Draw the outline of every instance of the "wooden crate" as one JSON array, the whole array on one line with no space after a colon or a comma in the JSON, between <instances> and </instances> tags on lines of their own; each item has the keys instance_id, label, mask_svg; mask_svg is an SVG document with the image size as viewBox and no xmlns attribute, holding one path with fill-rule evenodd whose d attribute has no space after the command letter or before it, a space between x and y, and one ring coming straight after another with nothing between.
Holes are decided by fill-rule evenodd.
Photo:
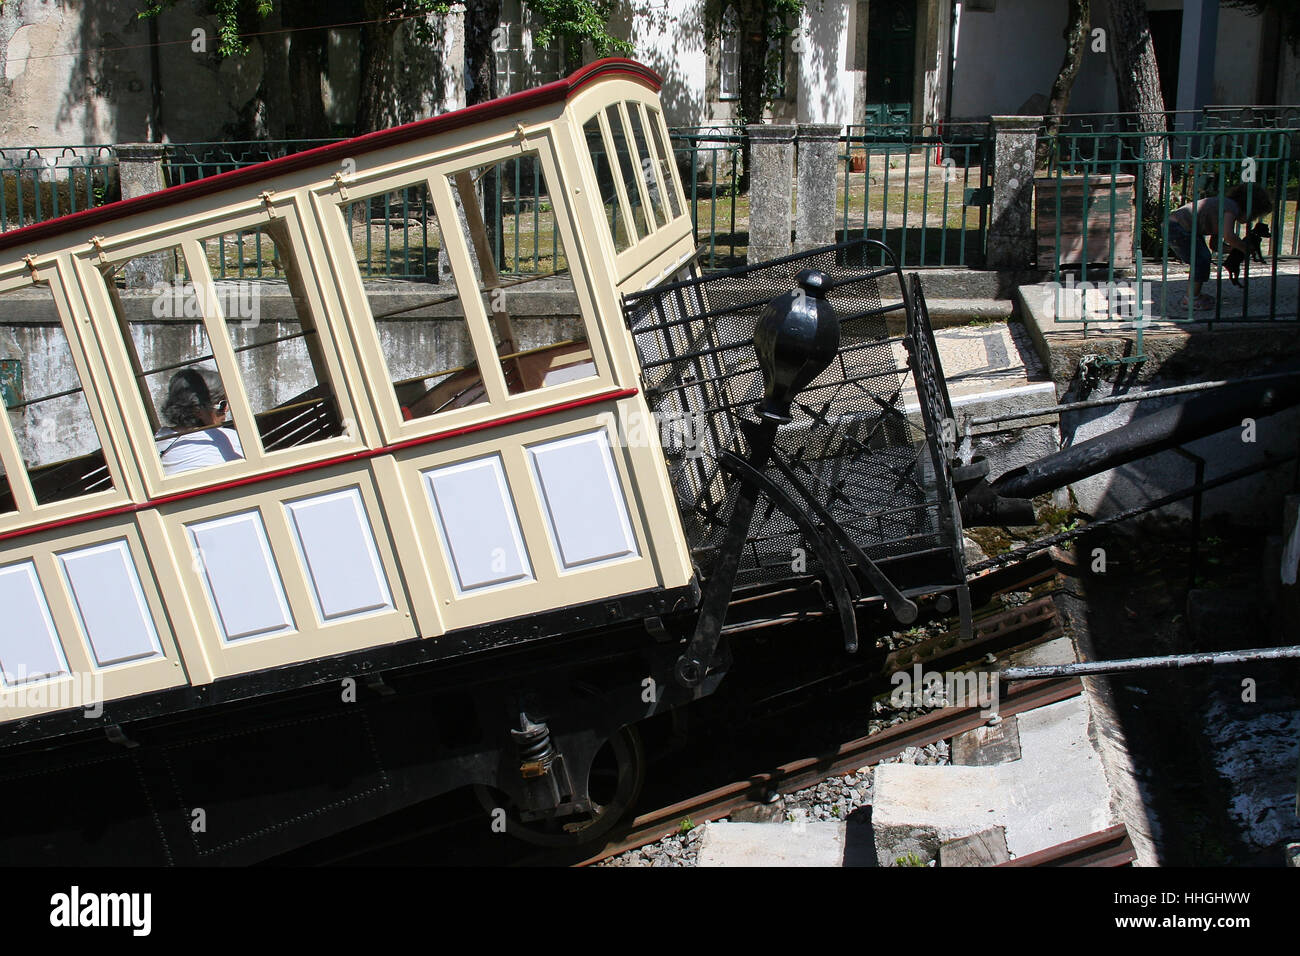
<instances>
[{"instance_id":1,"label":"wooden crate","mask_svg":"<svg viewBox=\"0 0 1300 956\"><path fill-rule=\"evenodd\" d=\"M1112 260L1115 266L1130 266L1133 261L1133 237L1136 219L1134 201L1134 175L1120 174L1113 177L1109 175L1045 177L1035 179L1038 262L1040 269L1052 268L1058 241L1057 224L1059 218L1060 264L1065 265L1104 264ZM1087 245L1086 256L1084 248L1085 182L1086 186Z\"/></svg>"}]
</instances>

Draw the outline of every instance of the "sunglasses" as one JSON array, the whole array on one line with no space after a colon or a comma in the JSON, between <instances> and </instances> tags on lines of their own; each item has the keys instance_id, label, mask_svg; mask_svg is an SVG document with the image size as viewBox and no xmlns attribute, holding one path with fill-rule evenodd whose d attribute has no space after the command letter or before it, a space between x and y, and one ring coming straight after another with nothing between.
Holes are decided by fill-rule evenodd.
<instances>
[{"instance_id":1,"label":"sunglasses","mask_svg":"<svg viewBox=\"0 0 1300 956\"><path fill-rule=\"evenodd\" d=\"M214 408L217 414L224 415L228 407L228 401L223 399L215 404Z\"/></svg>"}]
</instances>

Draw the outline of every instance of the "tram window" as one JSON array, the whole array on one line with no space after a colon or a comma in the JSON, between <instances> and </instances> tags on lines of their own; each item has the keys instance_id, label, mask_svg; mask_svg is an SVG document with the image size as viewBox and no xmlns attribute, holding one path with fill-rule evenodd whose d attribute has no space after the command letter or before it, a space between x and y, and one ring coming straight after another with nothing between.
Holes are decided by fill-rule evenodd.
<instances>
[{"instance_id":1,"label":"tram window","mask_svg":"<svg viewBox=\"0 0 1300 956\"><path fill-rule=\"evenodd\" d=\"M617 105L612 104L606 108L606 117L621 171L621 175L627 200L631 208L631 212L638 239L646 237L650 230L637 182L637 168L639 164L633 157Z\"/></svg>"},{"instance_id":2,"label":"tram window","mask_svg":"<svg viewBox=\"0 0 1300 956\"><path fill-rule=\"evenodd\" d=\"M242 437L225 400L226 385L220 377L202 320L202 302L192 282L183 250L178 246L119 262L101 270L127 351L165 475L171 475L244 458Z\"/></svg>"},{"instance_id":3,"label":"tram window","mask_svg":"<svg viewBox=\"0 0 1300 956\"><path fill-rule=\"evenodd\" d=\"M441 239L426 180L420 181L385 192L353 199L341 206L359 271L364 278L410 279L429 282L438 282Z\"/></svg>"},{"instance_id":4,"label":"tram window","mask_svg":"<svg viewBox=\"0 0 1300 956\"><path fill-rule=\"evenodd\" d=\"M242 247L251 253L244 279L233 278L239 271L226 263L215 284L229 339L236 355L238 371L266 453L334 437L341 433L341 421L336 400L326 369L324 354L298 263L282 222L204 241L210 263L215 250ZM261 278L254 269L261 265Z\"/></svg>"},{"instance_id":5,"label":"tram window","mask_svg":"<svg viewBox=\"0 0 1300 956\"><path fill-rule=\"evenodd\" d=\"M628 102L624 104L628 117L639 160L638 166L644 187L649 198L654 217L659 226L665 225L667 221L664 198L658 182L654 160L651 155L639 105L634 102ZM666 185L671 186L671 179L667 179Z\"/></svg>"},{"instance_id":6,"label":"tram window","mask_svg":"<svg viewBox=\"0 0 1300 956\"><path fill-rule=\"evenodd\" d=\"M516 394L597 374L547 183L537 153L528 153L503 161L450 175L450 186L464 215L464 228L480 294L493 328L493 336L509 393Z\"/></svg>"},{"instance_id":7,"label":"tram window","mask_svg":"<svg viewBox=\"0 0 1300 956\"><path fill-rule=\"evenodd\" d=\"M674 163L673 154L666 146L663 122L660 112L652 108L647 108L648 123L654 144L662 182L667 193L673 219L679 217L682 213L673 167ZM629 104L629 109L633 108L633 104Z\"/></svg>"},{"instance_id":8,"label":"tram window","mask_svg":"<svg viewBox=\"0 0 1300 956\"><path fill-rule=\"evenodd\" d=\"M6 329L0 340L0 358L15 359L22 365L11 365L3 392L9 424L17 443L37 504L42 505L108 490L113 487L93 420L49 286L42 283L0 295L0 315L11 316L19 305L35 321ZM7 475L0 474L0 512L16 510L13 494Z\"/></svg>"},{"instance_id":9,"label":"tram window","mask_svg":"<svg viewBox=\"0 0 1300 956\"><path fill-rule=\"evenodd\" d=\"M428 199L427 179L415 184L367 196L354 197L339 207L358 261L359 275L389 378L404 419L416 419L488 401L463 310L453 283L430 284L438 279L442 240L436 216ZM417 236L421 264L428 263L427 274L412 268L400 280L373 267L378 234L373 228L377 211L400 208L421 210L420 230ZM383 262L392 262L386 252ZM429 295L418 295L422 288Z\"/></svg>"},{"instance_id":10,"label":"tram window","mask_svg":"<svg viewBox=\"0 0 1300 956\"><path fill-rule=\"evenodd\" d=\"M592 161L601 200L617 252L622 252L631 245L627 225L615 185L613 169L601 130L600 117L593 117L583 125L588 151Z\"/></svg>"}]
</instances>

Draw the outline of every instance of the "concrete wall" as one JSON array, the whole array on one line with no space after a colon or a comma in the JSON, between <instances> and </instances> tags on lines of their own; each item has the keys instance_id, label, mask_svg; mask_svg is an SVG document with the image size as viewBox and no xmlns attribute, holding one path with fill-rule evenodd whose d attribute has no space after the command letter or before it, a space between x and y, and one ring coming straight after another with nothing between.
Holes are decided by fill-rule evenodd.
<instances>
[{"instance_id":1,"label":"concrete wall","mask_svg":"<svg viewBox=\"0 0 1300 956\"><path fill-rule=\"evenodd\" d=\"M1044 105L1066 50L1063 35L1067 14L1067 4L1034 0L998 0L993 12L965 11L961 12L952 98L952 116L961 117L1040 112L1042 108L1030 100L1039 95ZM1213 90L1214 103L1224 105L1253 104L1257 99L1263 20L1233 8L1220 8ZM1073 87L1069 109L1071 113L1110 112L1119 108L1110 55L1092 51L1090 42L1085 48L1084 62ZM1106 0L1093 0L1091 11L1091 25L1109 30ZM1182 0L1147 0L1148 11L1182 10Z\"/></svg>"},{"instance_id":2,"label":"concrete wall","mask_svg":"<svg viewBox=\"0 0 1300 956\"><path fill-rule=\"evenodd\" d=\"M157 79L162 91L162 121L158 130L152 126L154 69L151 64L149 22L137 19L138 0L5 0L0 9L0 146L72 145L148 141L197 142L250 137L284 138L292 107L275 98L286 91L277 78L267 83L263 100L257 96L264 76L286 67L291 34L281 32L278 12L260 22L267 35L251 40L247 56L216 59L216 19L197 15L192 4L182 3L157 18L159 43ZM463 104L463 57L444 56L446 50L462 50L444 28L454 17L436 17L431 43L420 42L410 27L399 28L392 41L399 66L396 94L400 123L420 118ZM353 124L359 84L359 29L351 28L329 31L326 72L320 85L328 120L345 128ZM206 51L193 50L192 30L205 29Z\"/></svg>"}]
</instances>

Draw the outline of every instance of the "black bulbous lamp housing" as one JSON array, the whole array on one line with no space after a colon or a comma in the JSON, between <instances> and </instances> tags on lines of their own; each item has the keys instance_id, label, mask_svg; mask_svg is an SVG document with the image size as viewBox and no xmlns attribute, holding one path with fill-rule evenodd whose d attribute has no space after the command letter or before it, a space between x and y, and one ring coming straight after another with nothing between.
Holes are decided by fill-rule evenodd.
<instances>
[{"instance_id":1,"label":"black bulbous lamp housing","mask_svg":"<svg viewBox=\"0 0 1300 956\"><path fill-rule=\"evenodd\" d=\"M795 289L771 300L758 320L754 337L754 346L764 379L764 399L755 409L763 419L788 422L793 398L826 368L838 352L840 341L839 323L834 308L824 297L828 280L823 272L805 269L797 275Z\"/></svg>"}]
</instances>

